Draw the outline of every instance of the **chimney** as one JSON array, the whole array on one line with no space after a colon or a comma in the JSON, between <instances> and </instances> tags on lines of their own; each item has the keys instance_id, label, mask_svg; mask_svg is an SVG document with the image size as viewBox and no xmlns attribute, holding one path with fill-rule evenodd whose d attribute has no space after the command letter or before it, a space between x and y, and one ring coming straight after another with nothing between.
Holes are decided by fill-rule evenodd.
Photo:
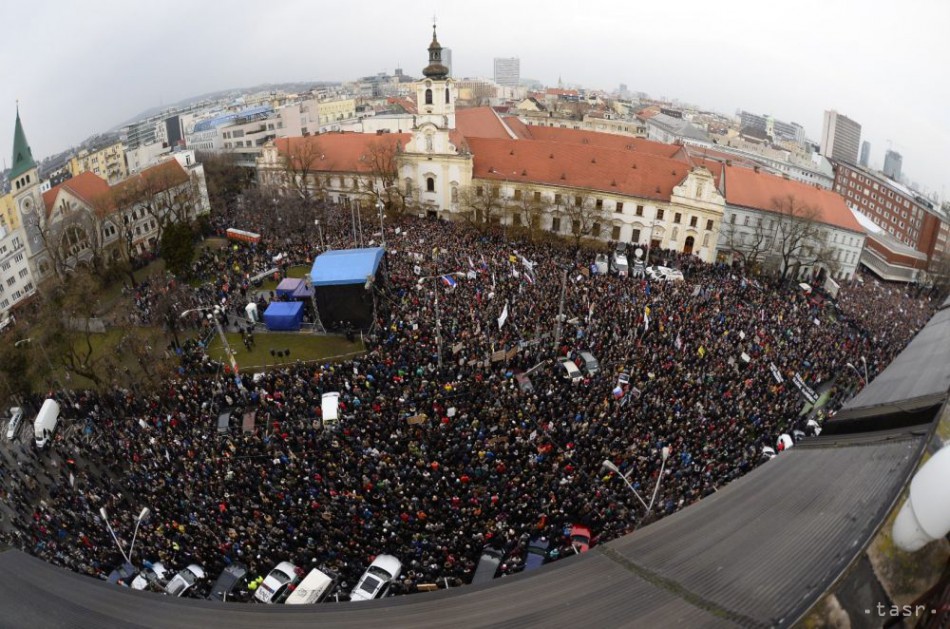
<instances>
[{"instance_id":1,"label":"chimney","mask_svg":"<svg viewBox=\"0 0 950 629\"><path fill-rule=\"evenodd\" d=\"M758 165L754 165L754 169L753 167L755 173L759 173L760 172L760 168Z\"/></svg>"}]
</instances>

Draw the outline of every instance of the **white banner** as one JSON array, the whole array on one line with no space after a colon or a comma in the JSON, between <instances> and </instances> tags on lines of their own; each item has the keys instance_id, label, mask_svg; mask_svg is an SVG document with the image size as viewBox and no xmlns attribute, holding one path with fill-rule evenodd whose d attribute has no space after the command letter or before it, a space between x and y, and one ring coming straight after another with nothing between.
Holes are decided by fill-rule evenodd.
<instances>
[{"instance_id":1,"label":"white banner","mask_svg":"<svg viewBox=\"0 0 950 629\"><path fill-rule=\"evenodd\" d=\"M499 330L501 330L508 317L508 304L506 303L504 308L500 316L497 320L498 322Z\"/></svg>"},{"instance_id":2,"label":"white banner","mask_svg":"<svg viewBox=\"0 0 950 629\"><path fill-rule=\"evenodd\" d=\"M770 362L770 369L774 378L778 384L784 383L784 379L779 369L774 362Z\"/></svg>"}]
</instances>

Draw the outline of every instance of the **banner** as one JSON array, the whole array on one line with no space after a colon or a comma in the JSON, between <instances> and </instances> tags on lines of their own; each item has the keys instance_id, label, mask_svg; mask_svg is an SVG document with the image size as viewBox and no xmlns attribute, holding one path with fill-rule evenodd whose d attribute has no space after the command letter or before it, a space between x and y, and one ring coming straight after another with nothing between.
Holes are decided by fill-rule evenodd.
<instances>
[{"instance_id":1,"label":"banner","mask_svg":"<svg viewBox=\"0 0 950 629\"><path fill-rule=\"evenodd\" d=\"M778 367L771 361L770 366L771 373L778 384L784 383L784 379Z\"/></svg>"},{"instance_id":2,"label":"banner","mask_svg":"<svg viewBox=\"0 0 950 629\"><path fill-rule=\"evenodd\" d=\"M818 399L818 395L805 383L800 374L796 372L793 378L793 382L808 402L814 404Z\"/></svg>"},{"instance_id":3,"label":"banner","mask_svg":"<svg viewBox=\"0 0 950 629\"><path fill-rule=\"evenodd\" d=\"M499 330L501 330L508 317L508 304L506 303L504 308L502 312L497 321L498 321Z\"/></svg>"}]
</instances>

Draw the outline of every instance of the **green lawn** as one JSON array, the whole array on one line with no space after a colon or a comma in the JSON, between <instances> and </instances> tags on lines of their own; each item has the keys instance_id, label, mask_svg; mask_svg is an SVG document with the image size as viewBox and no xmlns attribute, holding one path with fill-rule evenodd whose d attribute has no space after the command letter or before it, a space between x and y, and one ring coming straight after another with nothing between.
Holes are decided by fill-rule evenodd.
<instances>
[{"instance_id":1,"label":"green lawn","mask_svg":"<svg viewBox=\"0 0 950 629\"><path fill-rule=\"evenodd\" d=\"M228 342L235 353L235 360L242 371L298 361L313 361L363 352L365 349L360 339L353 343L347 342L345 338L336 336L324 336L305 333L255 333L255 345L249 353L243 344L241 333L227 333ZM208 348L209 355L215 360L224 361L226 357L219 339L216 335ZM271 348L275 351L289 349L290 355L281 358L270 355Z\"/></svg>"}]
</instances>

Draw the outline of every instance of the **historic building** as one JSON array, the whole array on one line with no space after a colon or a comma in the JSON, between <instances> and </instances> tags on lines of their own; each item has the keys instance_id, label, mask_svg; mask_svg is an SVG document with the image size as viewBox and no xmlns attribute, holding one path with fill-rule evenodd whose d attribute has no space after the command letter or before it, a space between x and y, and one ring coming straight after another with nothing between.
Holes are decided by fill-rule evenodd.
<instances>
[{"instance_id":1,"label":"historic building","mask_svg":"<svg viewBox=\"0 0 950 629\"><path fill-rule=\"evenodd\" d=\"M797 193L818 207L815 213L836 252L820 257L836 259L824 266L796 261L796 274L822 270L836 277L850 277L863 242L863 231L840 214L841 198L811 186L743 168L730 175L723 161L710 160L681 144L666 144L635 137L551 126L526 124L516 116L503 116L488 107L456 109L458 88L441 59L441 47L434 31L423 79L415 83L415 111L401 133L329 133L316 136L278 139L265 146L257 163L259 182L284 190L319 195L344 204L397 206L417 214L549 231L569 237L586 237L691 253L710 263L725 255L721 240L724 213L769 212L774 204L768 190L781 194ZM763 194L740 197L740 188L759 185Z\"/></svg>"}]
</instances>

